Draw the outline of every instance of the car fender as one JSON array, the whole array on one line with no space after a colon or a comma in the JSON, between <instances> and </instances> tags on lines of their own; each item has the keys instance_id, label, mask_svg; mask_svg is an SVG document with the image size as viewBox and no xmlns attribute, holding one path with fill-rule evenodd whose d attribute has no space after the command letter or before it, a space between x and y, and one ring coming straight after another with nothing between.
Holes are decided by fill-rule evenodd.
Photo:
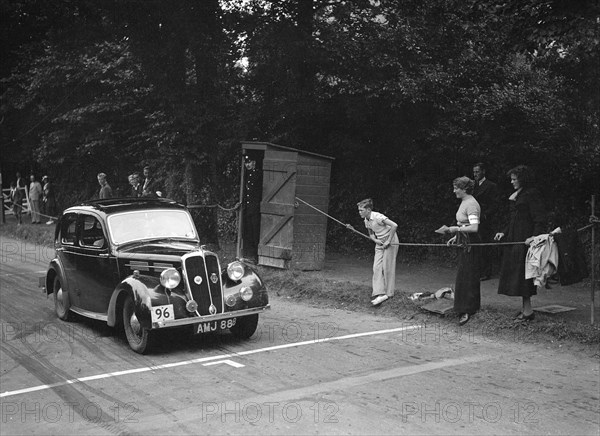
<instances>
[{"instance_id":1,"label":"car fender","mask_svg":"<svg viewBox=\"0 0 600 436\"><path fill-rule=\"evenodd\" d=\"M139 277L129 276L122 281L116 288L111 297L108 310L107 323L110 326L115 326L120 319L121 315L120 311L122 307L121 304L126 295L131 295L134 301L134 311L139 321L144 328L151 329L151 317L152 299L156 297L156 289L160 284L157 278L147 276Z\"/></svg>"},{"instance_id":2,"label":"car fender","mask_svg":"<svg viewBox=\"0 0 600 436\"><path fill-rule=\"evenodd\" d=\"M63 289L67 292L71 291L70 290L69 281L66 279L67 275L65 274L63 266L57 258L54 258L50 263L46 274L45 281L45 291L47 296L53 293L53 289L54 281L55 277L60 277Z\"/></svg>"},{"instance_id":3,"label":"car fender","mask_svg":"<svg viewBox=\"0 0 600 436\"><path fill-rule=\"evenodd\" d=\"M243 304L247 307L254 307L266 305L268 304L268 293L263 281L255 271L246 265L245 266L245 275L238 281L232 281L229 277L225 268L222 272L223 295L226 296L239 292L242 287L249 287L253 290L255 297L249 302Z\"/></svg>"}]
</instances>

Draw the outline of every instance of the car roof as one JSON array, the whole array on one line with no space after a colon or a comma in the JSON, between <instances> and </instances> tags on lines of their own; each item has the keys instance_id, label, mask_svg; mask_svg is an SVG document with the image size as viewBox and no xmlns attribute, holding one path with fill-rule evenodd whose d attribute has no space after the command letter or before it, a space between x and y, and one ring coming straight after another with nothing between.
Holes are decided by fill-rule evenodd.
<instances>
[{"instance_id":1,"label":"car roof","mask_svg":"<svg viewBox=\"0 0 600 436\"><path fill-rule=\"evenodd\" d=\"M184 205L170 199L150 197L144 197L136 198L132 197L130 198L115 198L96 200L86 201L74 206L68 208L64 213L85 210L93 210L107 214L112 214L120 212L150 209L187 209Z\"/></svg>"}]
</instances>

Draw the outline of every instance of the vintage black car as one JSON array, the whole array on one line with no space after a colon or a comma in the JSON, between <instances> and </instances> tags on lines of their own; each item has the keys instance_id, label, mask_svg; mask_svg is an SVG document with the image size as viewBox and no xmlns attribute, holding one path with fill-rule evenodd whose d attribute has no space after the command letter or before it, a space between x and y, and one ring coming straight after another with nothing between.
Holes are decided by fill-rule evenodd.
<instances>
[{"instance_id":1,"label":"vintage black car","mask_svg":"<svg viewBox=\"0 0 600 436\"><path fill-rule=\"evenodd\" d=\"M57 223L55 238L55 258L51 261L44 282L45 294L54 294L55 312L60 319L68 320L73 312L86 317L104 321L110 326L122 326L130 347L139 354L149 351L155 330L186 326L196 334L225 330L240 338L249 338L256 331L259 314L269 308L268 294L263 281L250 266L241 261L234 261L222 268L216 254L201 246L193 220L186 207L172 200L157 198L133 198L89 201L66 209Z\"/></svg>"}]
</instances>

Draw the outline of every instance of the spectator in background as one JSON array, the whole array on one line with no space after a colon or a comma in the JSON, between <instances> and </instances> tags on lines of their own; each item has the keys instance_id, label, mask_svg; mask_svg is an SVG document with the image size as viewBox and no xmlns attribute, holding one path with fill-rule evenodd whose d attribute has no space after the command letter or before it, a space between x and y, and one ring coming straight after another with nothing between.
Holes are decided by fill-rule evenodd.
<instances>
[{"instance_id":1,"label":"spectator in background","mask_svg":"<svg viewBox=\"0 0 600 436\"><path fill-rule=\"evenodd\" d=\"M25 191L26 187L25 182L21 176L20 172L16 172L16 179L14 191L11 191L11 198L13 205L13 212L17 220L17 224L20 225L22 224L23 199L25 198ZM12 189L12 183L11 186Z\"/></svg>"},{"instance_id":2,"label":"spectator in background","mask_svg":"<svg viewBox=\"0 0 600 436\"><path fill-rule=\"evenodd\" d=\"M55 195L54 186L47 175L42 177L43 187L43 197L44 213L49 220L45 224L50 225L54 223L54 218L57 214L56 205L56 199Z\"/></svg>"},{"instance_id":3,"label":"spectator in background","mask_svg":"<svg viewBox=\"0 0 600 436\"><path fill-rule=\"evenodd\" d=\"M26 187L26 183L25 182L21 176L20 172L16 172L16 188L20 188L24 189ZM24 193L23 195L22 199L24 197Z\"/></svg>"},{"instance_id":4,"label":"spectator in background","mask_svg":"<svg viewBox=\"0 0 600 436\"><path fill-rule=\"evenodd\" d=\"M35 175L31 174L30 177L29 195L29 199L31 211L31 220L32 224L41 224L41 218L40 214L41 210L41 202L43 195L43 190L41 184L36 180Z\"/></svg>"},{"instance_id":5,"label":"spectator in background","mask_svg":"<svg viewBox=\"0 0 600 436\"><path fill-rule=\"evenodd\" d=\"M129 186L130 184L129 196L134 198L141 197L142 195L142 188L143 188L140 182L140 177L138 173L134 173L128 176Z\"/></svg>"},{"instance_id":6,"label":"spectator in background","mask_svg":"<svg viewBox=\"0 0 600 436\"><path fill-rule=\"evenodd\" d=\"M144 181L142 189L142 196L147 197L157 197L163 196L159 189L157 180L152 177L150 167L146 165L143 170L144 177Z\"/></svg>"},{"instance_id":7,"label":"spectator in background","mask_svg":"<svg viewBox=\"0 0 600 436\"><path fill-rule=\"evenodd\" d=\"M258 156L245 155L244 158L244 164L245 168L244 175L243 211L242 220L243 226L242 230L243 252L243 256L252 260L258 263L258 251L260 236L260 204L262 197L262 184L263 178L262 167L262 163L257 162Z\"/></svg>"},{"instance_id":8,"label":"spectator in background","mask_svg":"<svg viewBox=\"0 0 600 436\"><path fill-rule=\"evenodd\" d=\"M97 176L98 181L101 187L99 193L99 199L105 199L112 198L113 196L112 190L106 179L107 177L105 173L99 173Z\"/></svg>"},{"instance_id":9,"label":"spectator in background","mask_svg":"<svg viewBox=\"0 0 600 436\"><path fill-rule=\"evenodd\" d=\"M477 200L481 208L480 224L478 233L482 242L487 243L492 242L494 237L493 228L494 221L498 210L498 199L497 184L486 178L486 168L484 163L480 162L474 165L473 172L475 183L472 196ZM482 281L490 279L492 275L493 254L496 247L486 246L482 246L480 252L481 256L480 273L481 275L480 280Z\"/></svg>"},{"instance_id":10,"label":"spectator in background","mask_svg":"<svg viewBox=\"0 0 600 436\"><path fill-rule=\"evenodd\" d=\"M18 188L16 183L11 181L10 192L10 198L12 202L12 206L13 212L17 221L17 225L20 226L22 223L22 201L24 193L24 188Z\"/></svg>"},{"instance_id":11,"label":"spectator in background","mask_svg":"<svg viewBox=\"0 0 600 436\"><path fill-rule=\"evenodd\" d=\"M131 175L133 176L132 183L132 193L134 197L142 197L143 195L143 186L141 183L141 178L140 174L136 172Z\"/></svg>"},{"instance_id":12,"label":"spectator in background","mask_svg":"<svg viewBox=\"0 0 600 436\"><path fill-rule=\"evenodd\" d=\"M507 227L495 235L494 240L505 242L521 242L517 245L508 245L504 248L501 265L498 289L499 294L522 297L522 308L514 319L521 322L534 320L534 314L531 303L531 297L537 294L534 279L525 279L525 261L529 245L535 236L546 232L547 220L545 208L539 191L531 186L531 174L529 168L523 164L509 170L507 174L510 178L515 192L509 197L510 207L510 221Z\"/></svg>"}]
</instances>

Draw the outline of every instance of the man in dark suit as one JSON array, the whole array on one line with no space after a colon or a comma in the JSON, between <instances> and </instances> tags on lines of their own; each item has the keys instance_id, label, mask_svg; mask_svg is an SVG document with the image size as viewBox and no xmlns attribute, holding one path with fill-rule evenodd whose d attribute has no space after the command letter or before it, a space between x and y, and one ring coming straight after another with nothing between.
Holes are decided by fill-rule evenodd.
<instances>
[{"instance_id":1,"label":"man in dark suit","mask_svg":"<svg viewBox=\"0 0 600 436\"><path fill-rule=\"evenodd\" d=\"M142 197L161 197L162 193L159 188L158 181L152 177L150 167L146 165L143 169L143 173L145 178L142 187Z\"/></svg>"},{"instance_id":2,"label":"man in dark suit","mask_svg":"<svg viewBox=\"0 0 600 436\"><path fill-rule=\"evenodd\" d=\"M260 223L261 225L260 205L262 198L262 184L263 180L262 165L262 160L258 153L251 154L249 150L248 153L244 158L245 171L244 172L244 193L243 216L242 220L243 226L243 256L254 261L258 261L258 252L260 237Z\"/></svg>"},{"instance_id":3,"label":"man in dark suit","mask_svg":"<svg viewBox=\"0 0 600 436\"><path fill-rule=\"evenodd\" d=\"M498 207L498 196L497 185L486 178L486 168L484 163L480 162L473 165L473 173L475 181L475 185L473 195L480 205L481 209L481 215L479 229L479 234L483 243L492 242L493 238L494 220L496 216ZM493 253L494 247L488 246L483 246L481 252L481 264L480 276L482 281L487 280L491 277L492 273Z\"/></svg>"}]
</instances>

